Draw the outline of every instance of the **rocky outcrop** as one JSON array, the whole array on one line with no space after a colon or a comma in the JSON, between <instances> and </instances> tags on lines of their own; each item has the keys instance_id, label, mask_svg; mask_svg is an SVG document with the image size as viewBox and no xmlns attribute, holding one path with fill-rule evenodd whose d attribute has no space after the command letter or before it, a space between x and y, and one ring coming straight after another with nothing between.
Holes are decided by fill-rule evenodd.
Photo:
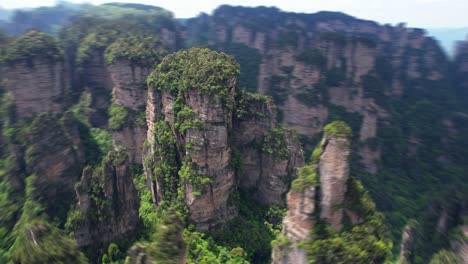
<instances>
[{"instance_id":1,"label":"rocky outcrop","mask_svg":"<svg viewBox=\"0 0 468 264\"><path fill-rule=\"evenodd\" d=\"M11 92L16 108L16 113L19 118L31 117L38 114L46 112L54 113L58 113L62 111L64 106L65 80L65 72L63 62L59 60L42 59L38 58L31 62L25 61L13 61L10 65L2 67L4 82L4 86L5 90Z\"/></svg>"},{"instance_id":2,"label":"rocky outcrop","mask_svg":"<svg viewBox=\"0 0 468 264\"><path fill-rule=\"evenodd\" d=\"M147 96L146 80L151 71L150 67L143 67L133 64L129 61L120 60L108 66L108 70L113 84L112 91L113 104L129 109L132 116L128 117L134 121L117 130L112 131L113 140L115 146L120 146L127 150L131 162L142 164L142 154L143 144L146 138L147 126L143 123L139 124L135 121L139 118L143 120L140 113L145 111Z\"/></svg>"},{"instance_id":3,"label":"rocky outcrop","mask_svg":"<svg viewBox=\"0 0 468 264\"><path fill-rule=\"evenodd\" d=\"M37 175L35 186L38 192L45 202L48 209L52 212L62 214L58 217L64 217L70 203L73 199L73 192L74 185L80 176L84 160L84 147L81 141L78 127L76 122L68 112L61 119L50 114L43 114L35 118L29 129L27 136L27 144L25 148L24 158L28 175ZM56 203L57 200L64 201L60 203Z\"/></svg>"},{"instance_id":4,"label":"rocky outcrop","mask_svg":"<svg viewBox=\"0 0 468 264\"><path fill-rule=\"evenodd\" d=\"M164 71L156 70L150 78L150 92L147 111L148 131L148 141L153 143L153 148L165 148L163 141L154 139L159 136L155 130L167 125L167 132L175 144L177 152L167 158L173 160L178 159L179 164L175 165L174 172L179 171L177 175L166 176L176 178L179 183L185 197L181 197L190 211L189 219L195 223L198 229L208 229L217 224L227 221L236 215L236 210L228 204L228 200L234 188L235 179L233 168L230 164L232 159L232 149L229 141L228 134L232 127L232 111L234 104L234 95L236 83L236 64L233 59L225 55L202 49L185 50L168 56L162 63L166 63L167 67L158 67ZM191 77L199 68L190 68L190 64L197 65L204 70L219 72L225 72L218 82L208 79L197 78L201 83L184 83L183 80L196 80ZM164 187L169 188L164 182L163 175L147 175L148 180L154 182L152 190L156 204L167 199L164 195ZM164 166L165 161L156 156L154 151L147 154L154 162L154 166ZM178 79L167 79L165 84L163 78L171 75L170 71L182 72ZM176 62L185 61L191 63L175 64L168 64L172 61ZM218 93L211 91L212 87L219 87ZM218 65L209 62L219 60ZM159 118L159 123L154 122L154 118ZM196 75L203 76L203 71ZM223 67L216 70L212 67ZM172 86L177 90L169 90Z\"/></svg>"},{"instance_id":5,"label":"rocky outcrop","mask_svg":"<svg viewBox=\"0 0 468 264\"><path fill-rule=\"evenodd\" d=\"M297 137L294 133L277 126L275 108L270 98L236 90L237 65L232 57L204 49L191 49L168 56L149 78L150 88L148 96L147 113L148 132L147 139L149 144L145 149L145 173L151 188L155 204L173 203L180 199L175 193L184 193L183 202L189 209L189 219L196 223L196 228L205 230L227 221L236 215L236 209L229 202L230 194L236 189L236 182L243 189L254 190L254 196L260 203L284 205L284 197L295 174L295 167L303 165L303 154ZM195 69L212 72L225 73L219 80L206 76L202 79L203 73L195 73ZM169 78L174 72L179 72L178 79ZM219 61L208 65L207 61ZM197 65L194 69L189 65Z\"/></svg>"},{"instance_id":6,"label":"rocky outcrop","mask_svg":"<svg viewBox=\"0 0 468 264\"><path fill-rule=\"evenodd\" d=\"M133 110L138 110L146 105L146 80L151 71L151 67L144 67L133 64L129 61L125 60L120 60L108 66L108 71L113 84L112 93L114 103L121 105Z\"/></svg>"},{"instance_id":7,"label":"rocky outcrop","mask_svg":"<svg viewBox=\"0 0 468 264\"><path fill-rule=\"evenodd\" d=\"M412 263L413 250L414 248L416 231L414 227L410 225L406 225L404 229L402 234L402 238L400 248L400 254L398 263L404 264L405 263Z\"/></svg>"},{"instance_id":8,"label":"rocky outcrop","mask_svg":"<svg viewBox=\"0 0 468 264\"><path fill-rule=\"evenodd\" d=\"M272 263L308 263L305 247L299 245L311 239L310 234L315 225L319 221L325 222L337 231L341 229L343 225L344 210L345 204L354 202L352 196L347 194L349 172L350 136L350 128L342 122L334 122L324 127L324 138L314 151L312 155L311 164L300 169L297 178L292 182L292 187L287 196L287 214L283 220L282 234L276 239L272 254ZM359 221L351 221L356 225Z\"/></svg>"},{"instance_id":9,"label":"rocky outcrop","mask_svg":"<svg viewBox=\"0 0 468 264\"><path fill-rule=\"evenodd\" d=\"M350 143L348 138L344 137L338 137L332 134L330 135L326 135L321 144L322 151L321 152L318 168L320 179L321 196L320 203L321 201L320 207L321 209L320 218L324 220L337 230L340 230L342 226L343 210L339 207L344 203L346 191L346 185L349 175L349 160L350 150L349 145Z\"/></svg>"},{"instance_id":10,"label":"rocky outcrop","mask_svg":"<svg viewBox=\"0 0 468 264\"><path fill-rule=\"evenodd\" d=\"M94 169L90 168L85 168L80 182L76 187L76 195L78 202L76 212L69 220L75 233L75 237L79 246L81 247L93 245L98 246L106 245L111 242L127 238L131 238L135 233L140 220L138 215L139 199L137 191L133 183L128 157L122 150L115 152L110 152L99 167Z\"/></svg>"}]
</instances>

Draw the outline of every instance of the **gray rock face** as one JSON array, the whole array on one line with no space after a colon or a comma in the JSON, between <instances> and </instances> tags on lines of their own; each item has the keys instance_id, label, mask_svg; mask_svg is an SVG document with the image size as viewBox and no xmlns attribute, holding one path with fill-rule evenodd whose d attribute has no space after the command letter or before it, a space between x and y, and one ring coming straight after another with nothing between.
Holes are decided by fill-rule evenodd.
<instances>
[{"instance_id":1,"label":"gray rock face","mask_svg":"<svg viewBox=\"0 0 468 264\"><path fill-rule=\"evenodd\" d=\"M412 85L413 82L436 82L442 80L449 63L433 38L425 36L424 30L408 28L403 24L394 27L357 19L345 15L331 19L324 18L319 14L312 14L304 17L276 10L255 10L255 18L249 9L223 7L216 10L212 17L204 16L193 20L188 26L188 37L207 32L206 27L210 27L208 44L222 49L231 44L243 46L257 50L261 57L257 82L257 91L262 94L274 95L279 109L283 110L286 127L294 129L305 136L315 136L320 133L333 108L329 105L344 107L347 112L362 115L363 121L359 134L362 147L358 149L365 170L373 175L377 173L377 161L380 157L381 150L369 148L368 139L375 139L377 131L377 123L388 116L385 106L376 100L366 82L366 77L381 77L385 79L380 86L372 88L387 96L397 99L409 92L427 89L422 85ZM255 23L257 16L267 18L273 16L276 20L260 30L254 26L249 26L246 21ZM460 61L460 69L467 69L465 59ZM460 45L459 54L467 54L461 50L468 50L465 45ZM230 23L217 23L228 18ZM460 76L466 76L466 72L460 71Z\"/></svg>"},{"instance_id":2,"label":"gray rock face","mask_svg":"<svg viewBox=\"0 0 468 264\"><path fill-rule=\"evenodd\" d=\"M348 139L340 137L327 136L321 144L322 150L318 168L320 177L321 199L321 209L320 218L324 220L337 230L340 230L342 227L343 209L339 207L344 204L346 191L346 185L349 175L349 156L350 152Z\"/></svg>"},{"instance_id":3,"label":"gray rock face","mask_svg":"<svg viewBox=\"0 0 468 264\"><path fill-rule=\"evenodd\" d=\"M134 111L137 116L130 116L132 120L139 118L138 112L144 111L147 99L147 93L146 80L151 71L150 68L136 66L127 61L118 61L107 67L113 84L112 91L112 97L113 103ZM129 155L130 161L138 164L142 164L142 154L143 144L146 138L146 133L147 129L146 125L138 125L133 122L133 124L122 128L121 130L112 132L114 145L123 147Z\"/></svg>"},{"instance_id":4,"label":"gray rock face","mask_svg":"<svg viewBox=\"0 0 468 264\"><path fill-rule=\"evenodd\" d=\"M301 180L304 175L299 174L287 196L287 214L283 220L282 235L287 241L284 245L280 245L273 248L272 257L272 263L279 264L291 264L295 263L304 264L308 263L305 248L298 245L311 239L310 234L316 223L320 219L325 221L338 231L343 227L343 216L345 212L341 207L346 204L347 183L349 175L349 165L350 143L348 138L334 135L326 134L318 147L320 151L320 156L314 157L310 169L305 172L310 177L316 177L320 187L320 193L316 188L313 182ZM346 213L350 218L353 224L358 224L361 218L354 212L348 210ZM301 184L296 185L299 181Z\"/></svg>"},{"instance_id":5,"label":"gray rock face","mask_svg":"<svg viewBox=\"0 0 468 264\"><path fill-rule=\"evenodd\" d=\"M201 94L194 90L189 90L185 95L186 102L189 107L195 111L196 115L203 124L200 129L188 129L185 134L185 138L179 135L179 145L186 145L183 143L190 143L193 147L189 149L185 149L185 153L180 153L181 156L188 157L198 170L196 173L203 177L207 177L211 179L211 183L202 187L201 195L196 195L193 190L194 186L190 183L186 183L186 202L190 210L190 219L197 223L200 229L207 229L211 226L229 220L236 215L236 210L228 205L228 199L233 190L235 179L233 168L230 165L232 157L232 150L228 140L228 132L232 126L232 113L228 106L224 105L219 96L216 95L212 96ZM172 107L165 108L163 101L163 113L167 118L172 111ZM229 87L232 95L235 88L235 80L231 80Z\"/></svg>"},{"instance_id":6,"label":"gray rock face","mask_svg":"<svg viewBox=\"0 0 468 264\"><path fill-rule=\"evenodd\" d=\"M61 206L67 206L66 203L56 203L53 201L62 200L70 200L73 195L73 190L75 182L79 179L83 165L84 159L84 147L80 139L78 127L74 121L69 115L65 115L61 120L50 114L42 114L34 120L32 129L28 136L28 143L23 157L26 162L26 171L28 175L35 174L37 177L35 185L38 192L44 200L48 208L57 209Z\"/></svg>"},{"instance_id":7,"label":"gray rock face","mask_svg":"<svg viewBox=\"0 0 468 264\"><path fill-rule=\"evenodd\" d=\"M76 188L76 193L78 201L78 206L82 219L80 224L75 232L76 241L80 247L91 245L96 245L109 243L118 240L133 236L140 221L138 216L139 200L137 191L134 185L130 169L128 158L123 156L124 160L121 160L122 157L111 157L106 160L100 169L94 171L91 169L85 169L83 173L81 181ZM123 153L118 151L118 155L126 155Z\"/></svg>"},{"instance_id":8,"label":"gray rock face","mask_svg":"<svg viewBox=\"0 0 468 264\"><path fill-rule=\"evenodd\" d=\"M65 88L65 71L63 63L59 61L51 61L44 59L35 59L31 64L23 61L18 61L11 65L6 66L2 68L4 81L5 90L11 92L16 109L17 118L31 117L40 113L49 112L54 113L58 113L62 111L63 107Z\"/></svg>"},{"instance_id":9,"label":"gray rock face","mask_svg":"<svg viewBox=\"0 0 468 264\"><path fill-rule=\"evenodd\" d=\"M228 138L228 133L232 127L232 101L225 104L218 95L211 95L200 93L196 90L192 89L187 90L183 95L186 106L194 111L194 119L198 119L201 123L200 127L190 128L181 133L175 126L174 105L175 98L167 91L163 91L160 95L152 89L148 97L147 117L148 125L148 141L154 144L154 126L156 118L163 117L173 132L176 142L178 155L183 160L188 160L198 177L209 178L210 182L201 186L194 186L189 180L180 184L185 184L185 202L190 210L190 219L195 222L198 229L206 230L213 226L227 221L233 218L236 214L235 208L228 205L228 200L234 188L235 179L234 170L230 164L232 159L232 150ZM232 97L235 89L235 79L229 81L227 87ZM159 189L157 182L153 182L153 196L156 202L161 199L157 198L158 192L154 191ZM151 179L151 171L147 169L147 179ZM157 159L149 152L150 158ZM190 144L190 148L185 147Z\"/></svg>"},{"instance_id":10,"label":"gray rock face","mask_svg":"<svg viewBox=\"0 0 468 264\"><path fill-rule=\"evenodd\" d=\"M112 92L114 103L128 108L134 110L138 110L146 105L146 92L147 94L146 80L152 69L145 67L141 67L134 65L127 61L119 61L112 64L107 67L113 85Z\"/></svg>"},{"instance_id":11,"label":"gray rock face","mask_svg":"<svg viewBox=\"0 0 468 264\"><path fill-rule=\"evenodd\" d=\"M400 249L400 255L398 264L399 263L411 263L414 245L415 239L415 235L416 231L414 227L407 225L404 229L402 235L402 239Z\"/></svg>"},{"instance_id":12,"label":"gray rock face","mask_svg":"<svg viewBox=\"0 0 468 264\"><path fill-rule=\"evenodd\" d=\"M300 143L296 135L292 131L283 130L282 140L286 143L284 147L289 153L287 157L278 157L273 153L265 152L262 148L265 139L274 129L278 128L276 121L276 112L271 99L266 98L243 92L237 102L233 133L235 137L234 144L238 151L242 168L242 172L238 177L240 187L247 190L256 190L254 196L261 203L269 205L274 204L285 205L284 197L289 188L289 182L295 177L295 167L303 167L304 159Z\"/></svg>"}]
</instances>

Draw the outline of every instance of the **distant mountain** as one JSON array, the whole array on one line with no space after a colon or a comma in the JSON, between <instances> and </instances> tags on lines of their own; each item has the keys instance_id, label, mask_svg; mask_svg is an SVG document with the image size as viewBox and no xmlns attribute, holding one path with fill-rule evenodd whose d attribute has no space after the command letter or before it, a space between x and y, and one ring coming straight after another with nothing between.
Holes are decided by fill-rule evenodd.
<instances>
[{"instance_id":1,"label":"distant mountain","mask_svg":"<svg viewBox=\"0 0 468 264\"><path fill-rule=\"evenodd\" d=\"M427 29L428 34L434 36L440 42L441 46L445 49L448 54L453 54L454 49L455 47L455 43L458 41L464 40L468 38L468 27L464 27L466 28L431 28Z\"/></svg>"}]
</instances>

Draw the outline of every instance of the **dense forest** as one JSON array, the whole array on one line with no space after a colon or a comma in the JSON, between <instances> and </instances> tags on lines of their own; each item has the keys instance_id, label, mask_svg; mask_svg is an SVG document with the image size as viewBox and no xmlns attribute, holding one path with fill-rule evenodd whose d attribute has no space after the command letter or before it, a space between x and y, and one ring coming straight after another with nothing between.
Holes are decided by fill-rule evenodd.
<instances>
[{"instance_id":1,"label":"dense forest","mask_svg":"<svg viewBox=\"0 0 468 264\"><path fill-rule=\"evenodd\" d=\"M177 20L170 11L157 7L138 4L111 3L99 6L61 2L57 6L15 11L0 23L0 207L0 263L450 263L466 263L468 259L468 104L468 41L460 42L453 58L448 57L437 42L421 29L384 25L335 12L321 12L313 14L287 13L276 8L219 6L211 15L203 14L191 19Z\"/></svg>"}]
</instances>

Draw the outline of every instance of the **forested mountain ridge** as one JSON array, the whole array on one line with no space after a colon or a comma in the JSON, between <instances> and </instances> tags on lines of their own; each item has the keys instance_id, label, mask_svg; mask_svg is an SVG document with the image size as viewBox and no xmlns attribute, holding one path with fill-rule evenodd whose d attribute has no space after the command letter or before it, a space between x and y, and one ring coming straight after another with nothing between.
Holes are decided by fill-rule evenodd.
<instances>
[{"instance_id":1,"label":"forested mountain ridge","mask_svg":"<svg viewBox=\"0 0 468 264\"><path fill-rule=\"evenodd\" d=\"M0 34L2 92L1 115L2 124L1 207L12 212L1 219L1 258L14 263L74 259L96 263L176 263L183 262L246 263L267 263L273 249L273 263L381 263L398 259L402 263L445 263L447 259L466 261L467 170L465 134L468 110L466 106L467 44L460 42L454 60L447 59L435 40L426 36L423 30L379 24L332 12L309 14L286 13L274 8L252 8L221 6L211 15L204 15L179 23L167 10L143 5L111 4L95 8L87 14L76 14L53 38L35 29L17 37ZM63 242L67 249L54 246L55 256L43 251L54 240ZM403 231L401 253L397 252Z\"/></svg>"}]
</instances>

